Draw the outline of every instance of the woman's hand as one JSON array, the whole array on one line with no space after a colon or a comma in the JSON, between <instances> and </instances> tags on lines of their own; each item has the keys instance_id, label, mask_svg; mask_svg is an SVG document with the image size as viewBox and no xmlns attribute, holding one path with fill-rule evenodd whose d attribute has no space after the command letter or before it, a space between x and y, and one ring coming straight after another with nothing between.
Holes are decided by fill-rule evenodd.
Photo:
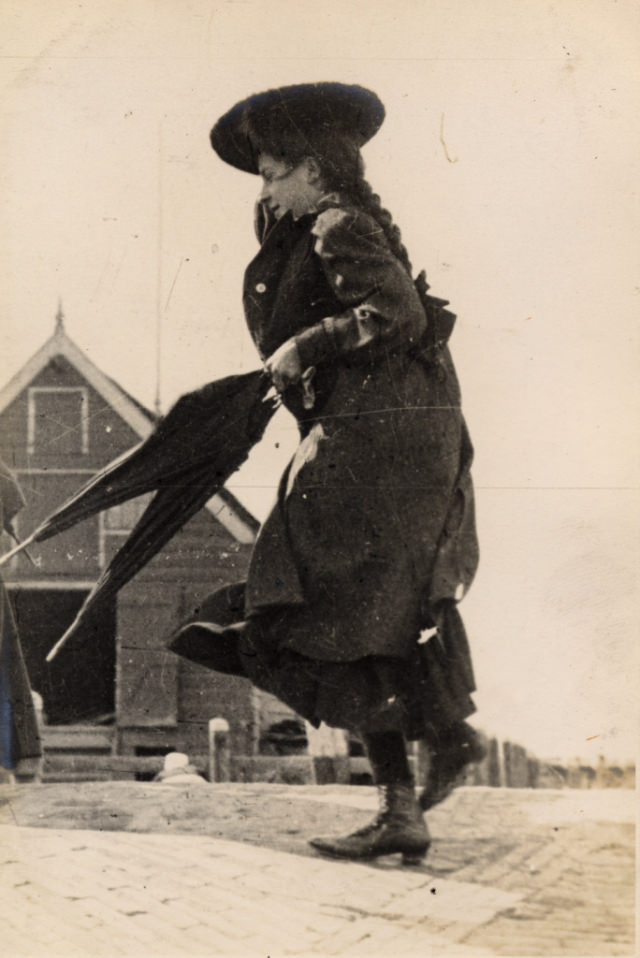
<instances>
[{"instance_id":1,"label":"woman's hand","mask_svg":"<svg viewBox=\"0 0 640 958\"><path fill-rule=\"evenodd\" d=\"M270 375L275 388L281 393L289 386L299 381L302 375L301 361L295 339L289 339L278 348L265 362L265 369Z\"/></svg>"}]
</instances>

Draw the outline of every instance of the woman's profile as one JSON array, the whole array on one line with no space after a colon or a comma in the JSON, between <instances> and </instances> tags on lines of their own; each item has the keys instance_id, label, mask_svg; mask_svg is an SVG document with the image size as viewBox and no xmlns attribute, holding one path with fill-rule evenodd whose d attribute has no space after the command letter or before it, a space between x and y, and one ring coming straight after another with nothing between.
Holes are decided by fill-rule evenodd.
<instances>
[{"instance_id":1,"label":"woman's profile","mask_svg":"<svg viewBox=\"0 0 640 958\"><path fill-rule=\"evenodd\" d=\"M259 250L245 272L243 297L246 320L264 367L299 427L300 443L280 482L277 500L255 543L247 579L212 595L171 641L174 652L221 671L244 675L282 700L309 721L346 729L362 738L381 797L380 814L352 835L311 839L320 853L357 860L400 853L406 863L420 862L429 849L429 835L422 813L447 796L466 764L481 757L481 746L466 720L473 710L474 683L469 651L457 605L474 578L478 558L470 468L472 449L460 407L460 391L447 343L453 318L415 279L399 230L365 178L361 149L383 124L384 108L373 91L338 83L312 83L280 88L246 98L218 120L211 133L211 144L222 161L263 180L255 218ZM418 796L407 756L407 740L426 740L431 756L429 778Z\"/></svg>"}]
</instances>

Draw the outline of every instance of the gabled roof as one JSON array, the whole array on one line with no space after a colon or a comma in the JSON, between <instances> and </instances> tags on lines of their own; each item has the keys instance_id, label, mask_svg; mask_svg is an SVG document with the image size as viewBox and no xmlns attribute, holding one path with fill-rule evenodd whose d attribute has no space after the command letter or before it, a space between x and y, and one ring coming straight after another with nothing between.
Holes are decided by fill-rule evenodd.
<instances>
[{"instance_id":1,"label":"gabled roof","mask_svg":"<svg viewBox=\"0 0 640 958\"><path fill-rule=\"evenodd\" d=\"M54 333L11 380L0 391L0 414L4 411L32 382L54 357L63 356L85 379L105 401L110 407L114 408L131 429L143 439L149 434L155 418L152 413L137 402L124 390L95 366L67 335L61 322L59 320Z\"/></svg>"},{"instance_id":2,"label":"gabled roof","mask_svg":"<svg viewBox=\"0 0 640 958\"><path fill-rule=\"evenodd\" d=\"M130 427L142 440L148 436L158 418L112 379L101 371L66 334L62 320L62 314L59 309L54 333L0 391L0 415L26 389L54 357L63 356L105 401ZM207 504L207 508L237 541L244 544L252 543L259 527L258 522L227 488L223 487Z\"/></svg>"}]
</instances>

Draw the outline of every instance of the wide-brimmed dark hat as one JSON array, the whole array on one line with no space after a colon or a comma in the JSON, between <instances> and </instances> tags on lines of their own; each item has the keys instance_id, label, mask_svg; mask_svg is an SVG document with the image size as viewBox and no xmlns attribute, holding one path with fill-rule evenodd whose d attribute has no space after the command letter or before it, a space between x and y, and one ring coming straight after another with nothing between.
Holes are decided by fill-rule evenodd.
<instances>
[{"instance_id":1,"label":"wide-brimmed dark hat","mask_svg":"<svg viewBox=\"0 0 640 958\"><path fill-rule=\"evenodd\" d=\"M237 104L217 121L210 134L211 144L222 160L245 172L258 173L257 165L259 153L263 152L287 155L289 149L302 150L306 145L311 152L339 137L348 139L358 148L365 144L380 128L385 116L384 106L376 94L360 86L331 82L320 82L286 86L250 96Z\"/></svg>"}]
</instances>

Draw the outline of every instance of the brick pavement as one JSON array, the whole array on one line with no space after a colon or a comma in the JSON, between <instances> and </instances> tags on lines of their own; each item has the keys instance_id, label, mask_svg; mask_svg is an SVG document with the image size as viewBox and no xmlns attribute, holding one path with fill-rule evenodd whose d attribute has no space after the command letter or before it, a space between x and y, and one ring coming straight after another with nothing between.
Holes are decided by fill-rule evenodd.
<instances>
[{"instance_id":1,"label":"brick pavement","mask_svg":"<svg viewBox=\"0 0 640 958\"><path fill-rule=\"evenodd\" d=\"M633 945L635 795L631 792L560 792L463 788L428 816L434 843L424 867L402 868L393 856L368 864L329 861L316 856L305 844L310 834L340 832L362 822L376 805L372 788L249 785L179 786L118 782L0 788L0 916L3 928L0 955L12 957L137 955L146 958L241 955L258 958L315 955L632 955Z\"/></svg>"}]
</instances>

